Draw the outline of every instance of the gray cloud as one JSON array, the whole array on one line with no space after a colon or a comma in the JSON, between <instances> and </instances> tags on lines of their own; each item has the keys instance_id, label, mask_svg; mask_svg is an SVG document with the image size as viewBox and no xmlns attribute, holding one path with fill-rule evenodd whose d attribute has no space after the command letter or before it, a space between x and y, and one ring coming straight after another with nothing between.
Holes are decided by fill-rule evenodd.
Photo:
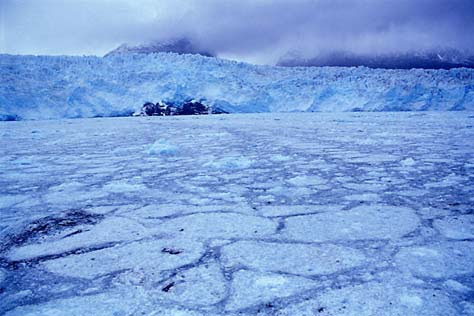
<instances>
[{"instance_id":1,"label":"gray cloud","mask_svg":"<svg viewBox=\"0 0 474 316\"><path fill-rule=\"evenodd\" d=\"M289 51L299 51L304 58L335 50L343 50L364 54L402 52L410 50L426 50L439 47L449 47L474 52L474 1L468 0L260 0L109 0L1 0L0 5L0 51L6 53L35 54L93 54L102 55L122 43L138 43L156 40L160 41L183 36L190 38L203 48L214 51L220 56L261 63L273 63L282 55Z\"/></svg>"}]
</instances>

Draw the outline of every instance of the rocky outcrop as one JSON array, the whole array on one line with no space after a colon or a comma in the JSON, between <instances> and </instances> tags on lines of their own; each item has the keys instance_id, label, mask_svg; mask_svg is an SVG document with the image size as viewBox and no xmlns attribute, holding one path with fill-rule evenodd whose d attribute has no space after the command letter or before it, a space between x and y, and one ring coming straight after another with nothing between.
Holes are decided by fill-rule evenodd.
<instances>
[{"instance_id":1,"label":"rocky outcrop","mask_svg":"<svg viewBox=\"0 0 474 316\"><path fill-rule=\"evenodd\" d=\"M202 115L209 114L210 110L209 107L206 106L200 102L196 101L191 101L183 104L181 108L180 107L179 115Z\"/></svg>"},{"instance_id":2,"label":"rocky outcrop","mask_svg":"<svg viewBox=\"0 0 474 316\"><path fill-rule=\"evenodd\" d=\"M165 111L165 110L161 104L160 103L154 104L150 102L146 102L143 106L141 112L142 114L143 112L144 116L159 116L164 115Z\"/></svg>"},{"instance_id":3,"label":"rocky outcrop","mask_svg":"<svg viewBox=\"0 0 474 316\"><path fill-rule=\"evenodd\" d=\"M146 102L143 106L139 112L134 113L134 116L156 116L189 115L197 115L218 114L222 114L229 113L221 109L208 106L202 103L202 101L190 100L180 104L168 104L164 102L160 101L155 104L151 102Z\"/></svg>"}]
</instances>

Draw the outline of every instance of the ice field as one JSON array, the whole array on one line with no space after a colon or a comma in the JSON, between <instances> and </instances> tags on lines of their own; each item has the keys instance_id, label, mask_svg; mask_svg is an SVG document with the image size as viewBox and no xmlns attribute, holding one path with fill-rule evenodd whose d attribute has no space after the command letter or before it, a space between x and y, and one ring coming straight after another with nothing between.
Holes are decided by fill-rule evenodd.
<instances>
[{"instance_id":1,"label":"ice field","mask_svg":"<svg viewBox=\"0 0 474 316\"><path fill-rule=\"evenodd\" d=\"M474 112L387 112L380 113L281 113L167 117L107 118L43 121L0 122L0 315L190 315L292 315L474 315Z\"/></svg>"}]
</instances>

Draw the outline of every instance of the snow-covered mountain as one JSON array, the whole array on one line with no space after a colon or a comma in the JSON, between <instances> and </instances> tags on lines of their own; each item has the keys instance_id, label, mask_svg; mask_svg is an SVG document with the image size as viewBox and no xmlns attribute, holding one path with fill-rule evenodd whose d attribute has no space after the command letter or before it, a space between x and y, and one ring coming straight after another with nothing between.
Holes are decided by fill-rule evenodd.
<instances>
[{"instance_id":1,"label":"snow-covered mountain","mask_svg":"<svg viewBox=\"0 0 474 316\"><path fill-rule=\"evenodd\" d=\"M335 66L350 67L365 66L371 68L394 69L410 69L414 68L429 69L449 69L463 67L470 68L474 68L474 56L467 53L452 49L438 49L440 50L422 51L376 55L370 55L356 54L349 52L340 51L323 54L310 58L304 58L297 52L291 52L282 57L276 65L289 67L302 66Z\"/></svg>"},{"instance_id":2,"label":"snow-covered mountain","mask_svg":"<svg viewBox=\"0 0 474 316\"><path fill-rule=\"evenodd\" d=\"M185 38L181 38L179 39L172 40L165 42L153 42L145 44L138 45L132 46L134 45L123 44L106 54L104 57L120 55L133 54L147 54L164 52L167 53L190 54L196 54L209 57L215 56L210 52L199 48L195 45L189 40Z\"/></svg>"},{"instance_id":3,"label":"snow-covered mountain","mask_svg":"<svg viewBox=\"0 0 474 316\"><path fill-rule=\"evenodd\" d=\"M260 66L196 55L181 55L173 53L135 54L113 55L106 58L96 57L69 57L0 55L0 119L40 119L129 115L140 108L147 101L171 101L175 103L190 99L203 100L204 104L230 112L341 111L402 111L435 110L474 110L474 69L428 70L419 69L407 70L385 70L381 69L330 67L282 67Z\"/></svg>"}]
</instances>

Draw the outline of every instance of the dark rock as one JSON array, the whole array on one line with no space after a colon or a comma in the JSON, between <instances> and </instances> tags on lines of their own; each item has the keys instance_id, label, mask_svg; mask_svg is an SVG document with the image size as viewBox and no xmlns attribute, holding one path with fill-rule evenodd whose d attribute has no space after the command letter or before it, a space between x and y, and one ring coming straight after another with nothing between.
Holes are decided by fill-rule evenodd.
<instances>
[{"instance_id":1,"label":"dark rock","mask_svg":"<svg viewBox=\"0 0 474 316\"><path fill-rule=\"evenodd\" d=\"M154 104L150 102L146 102L143 106L141 111L141 115L146 116L156 116L165 115L165 106L160 103Z\"/></svg>"},{"instance_id":2,"label":"dark rock","mask_svg":"<svg viewBox=\"0 0 474 316\"><path fill-rule=\"evenodd\" d=\"M146 102L143 106L140 112L135 113L134 116L159 116L186 115L196 115L219 114L223 114L227 112L219 108L213 108L206 105L201 102L203 101L197 101L188 99L188 100L182 103L166 102L159 102L155 104L151 102Z\"/></svg>"},{"instance_id":3,"label":"dark rock","mask_svg":"<svg viewBox=\"0 0 474 316\"><path fill-rule=\"evenodd\" d=\"M211 111L211 114L227 114L230 112L227 112L217 107L213 107Z\"/></svg>"},{"instance_id":4,"label":"dark rock","mask_svg":"<svg viewBox=\"0 0 474 316\"><path fill-rule=\"evenodd\" d=\"M202 115L209 114L209 108L203 104L197 101L191 101L183 104L178 113L178 115Z\"/></svg>"},{"instance_id":5,"label":"dark rock","mask_svg":"<svg viewBox=\"0 0 474 316\"><path fill-rule=\"evenodd\" d=\"M161 250L162 253L167 253L173 255L177 255L182 253L182 250L174 249L170 248L166 248L166 247Z\"/></svg>"},{"instance_id":6,"label":"dark rock","mask_svg":"<svg viewBox=\"0 0 474 316\"><path fill-rule=\"evenodd\" d=\"M146 102L143 106L142 109L142 113L143 113L148 116L151 116L153 113L155 105L154 104L150 102Z\"/></svg>"},{"instance_id":7,"label":"dark rock","mask_svg":"<svg viewBox=\"0 0 474 316\"><path fill-rule=\"evenodd\" d=\"M175 285L175 282L172 282L168 284L162 288L162 291L165 292L169 292L171 288Z\"/></svg>"},{"instance_id":8,"label":"dark rock","mask_svg":"<svg viewBox=\"0 0 474 316\"><path fill-rule=\"evenodd\" d=\"M170 105L168 106L167 106L165 110L165 114L166 116L173 115L180 115L178 114L179 110L177 107Z\"/></svg>"},{"instance_id":9,"label":"dark rock","mask_svg":"<svg viewBox=\"0 0 474 316\"><path fill-rule=\"evenodd\" d=\"M21 117L17 116L18 115L1 114L0 115L0 121L17 121L21 120Z\"/></svg>"}]
</instances>

